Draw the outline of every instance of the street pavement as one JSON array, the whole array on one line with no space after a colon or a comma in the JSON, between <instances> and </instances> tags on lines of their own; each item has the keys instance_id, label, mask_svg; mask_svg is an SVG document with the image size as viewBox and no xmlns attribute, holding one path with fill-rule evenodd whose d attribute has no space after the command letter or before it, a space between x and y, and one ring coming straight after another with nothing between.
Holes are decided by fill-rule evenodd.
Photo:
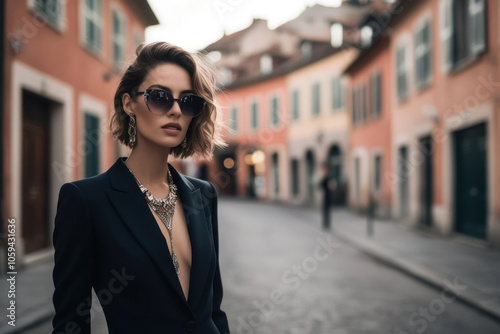
<instances>
[{"instance_id":1,"label":"street pavement","mask_svg":"<svg viewBox=\"0 0 500 334\"><path fill-rule=\"evenodd\" d=\"M271 333L295 334L392 333L397 334L420 333L459 334L464 333L500 333L500 317L496 316L500 287L500 253L468 246L455 241L417 232L392 222L375 221L373 237L366 237L366 219L346 210L333 210L332 215L332 230L322 231L320 215L316 210L275 203L266 203L222 197L219 202L220 257L224 288L223 308L228 316L232 333L257 334ZM27 268L18 274L18 324L26 326L18 333L35 334L51 333L52 299L53 288L51 278L52 261ZM107 333L103 313L96 301L93 305L92 333ZM15 333L2 321L0 325L0 333ZM1 298L2 318L5 319L5 298ZM6 292L5 280L1 279L0 288Z\"/></svg>"}]
</instances>

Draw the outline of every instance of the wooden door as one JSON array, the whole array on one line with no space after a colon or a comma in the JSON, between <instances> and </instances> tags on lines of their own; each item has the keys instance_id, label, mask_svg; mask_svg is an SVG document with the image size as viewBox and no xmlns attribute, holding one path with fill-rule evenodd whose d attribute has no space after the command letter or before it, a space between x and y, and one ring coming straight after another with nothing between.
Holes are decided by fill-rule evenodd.
<instances>
[{"instance_id":1,"label":"wooden door","mask_svg":"<svg viewBox=\"0 0 500 334\"><path fill-rule=\"evenodd\" d=\"M48 203L48 160L49 138L49 105L48 101L31 93L24 92L23 97L22 153L22 234L25 244L25 252L29 253L49 246Z\"/></svg>"}]
</instances>

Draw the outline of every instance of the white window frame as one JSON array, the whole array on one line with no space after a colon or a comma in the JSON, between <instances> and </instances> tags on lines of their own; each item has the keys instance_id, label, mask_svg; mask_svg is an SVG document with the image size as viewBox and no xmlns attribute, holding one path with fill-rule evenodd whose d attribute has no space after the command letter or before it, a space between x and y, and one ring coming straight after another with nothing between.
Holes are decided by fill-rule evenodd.
<instances>
[{"instance_id":1,"label":"white window frame","mask_svg":"<svg viewBox=\"0 0 500 334\"><path fill-rule=\"evenodd\" d=\"M270 95L269 103L270 102L269 106L270 108L269 113L270 117L269 119L269 123L271 127L278 127L280 124L280 98L278 93L274 93ZM275 98L276 100L276 123L273 122L273 102Z\"/></svg>"},{"instance_id":2,"label":"white window frame","mask_svg":"<svg viewBox=\"0 0 500 334\"><path fill-rule=\"evenodd\" d=\"M249 114L248 112L249 118L249 127L250 131L257 131L259 127L259 99L257 98L251 98L249 101ZM256 123L254 128L253 124L253 107L254 103L256 106Z\"/></svg>"},{"instance_id":3,"label":"white window frame","mask_svg":"<svg viewBox=\"0 0 500 334\"><path fill-rule=\"evenodd\" d=\"M98 3L97 4L98 10L93 11L88 8L86 4L86 0L80 0L80 37L82 46L93 53L97 55L102 55L103 46L102 40L103 32L103 18L102 14L103 10L103 4L102 0L92 0ZM87 19L91 20L98 28L98 37L99 43L94 47L89 44L87 33Z\"/></svg>"},{"instance_id":4,"label":"white window frame","mask_svg":"<svg viewBox=\"0 0 500 334\"><path fill-rule=\"evenodd\" d=\"M312 83L311 90L311 114L313 117L317 116L321 114L321 82L318 80ZM316 97L315 93L317 87L317 100ZM317 112L315 112L315 106L317 106ZM317 101L317 102L314 101L318 100Z\"/></svg>"},{"instance_id":5,"label":"white window frame","mask_svg":"<svg viewBox=\"0 0 500 334\"><path fill-rule=\"evenodd\" d=\"M382 74L381 70L377 69L372 72L370 76L370 87L369 92L371 109L370 107L370 118L377 119L381 117L382 113L382 109L383 105L382 106L383 97L382 99L383 91L382 93L383 81ZM380 76L380 85L377 89L376 85L376 78ZM379 98L379 110L376 110L377 103L376 99ZM377 111L376 115L373 111ZM374 92L379 93L374 95Z\"/></svg>"},{"instance_id":6,"label":"white window frame","mask_svg":"<svg viewBox=\"0 0 500 334\"><path fill-rule=\"evenodd\" d=\"M60 32L66 31L67 27L66 9L66 5L67 1L55 0L51 0L59 4L59 12L56 17L51 17L46 13L44 9L39 7L37 4L37 0L27 0L27 4L30 11L34 13L44 19L46 24Z\"/></svg>"},{"instance_id":7,"label":"white window frame","mask_svg":"<svg viewBox=\"0 0 500 334\"><path fill-rule=\"evenodd\" d=\"M410 85L411 81L410 74L410 65L411 61L410 54L410 40L406 34L402 36L396 45L394 57L395 61L394 63L396 67L395 70L396 78L395 76L395 81L396 97L398 102L402 102L408 98L410 94L411 89ZM399 88L398 84L400 71L404 71L406 78L406 90L403 95L399 95ZM398 64L398 54L401 49L405 49L404 60L402 64Z\"/></svg>"},{"instance_id":8,"label":"white window frame","mask_svg":"<svg viewBox=\"0 0 500 334\"><path fill-rule=\"evenodd\" d=\"M470 42L472 54L476 56L480 53L485 50L486 46L486 23L487 19L485 9L485 0L469 0L468 12L471 24L469 33L470 33L471 38ZM476 27L473 26L479 22L475 18L479 15L484 15L484 21L482 26L477 28L482 29L481 40L475 40L475 34L474 34Z\"/></svg>"},{"instance_id":9,"label":"white window frame","mask_svg":"<svg viewBox=\"0 0 500 334\"><path fill-rule=\"evenodd\" d=\"M265 74L263 75L270 74L273 70L273 59L271 55L267 53L265 53L261 55L260 60L260 70L261 74Z\"/></svg>"},{"instance_id":10,"label":"white window frame","mask_svg":"<svg viewBox=\"0 0 500 334\"><path fill-rule=\"evenodd\" d=\"M452 0L441 0L439 5L440 9L440 37L442 46L441 51L442 73L449 73L452 68L453 64L453 19L452 4Z\"/></svg>"},{"instance_id":11,"label":"white window frame","mask_svg":"<svg viewBox=\"0 0 500 334\"><path fill-rule=\"evenodd\" d=\"M422 89L429 85L432 80L433 74L433 62L432 39L432 27L433 29L431 17L429 14L425 14L417 23L414 28L414 59L415 65L415 84L418 89ZM421 70L418 65L419 59L424 57L429 56L429 71L428 76L421 81L419 79L419 74ZM417 34L422 33L426 26L430 27L429 28L429 40L427 45L423 44L417 45Z\"/></svg>"},{"instance_id":12,"label":"white window frame","mask_svg":"<svg viewBox=\"0 0 500 334\"><path fill-rule=\"evenodd\" d=\"M332 106L332 110L337 111L341 110L345 108L346 100L346 89L343 76L338 74L334 74L331 80Z\"/></svg>"},{"instance_id":13,"label":"white window frame","mask_svg":"<svg viewBox=\"0 0 500 334\"><path fill-rule=\"evenodd\" d=\"M237 103L233 103L231 106L230 115L230 127L234 133L235 134L237 134L239 129L239 124L238 119L239 109L240 109L238 104Z\"/></svg>"},{"instance_id":14,"label":"white window frame","mask_svg":"<svg viewBox=\"0 0 500 334\"><path fill-rule=\"evenodd\" d=\"M136 26L133 29L133 46L134 50L133 51L135 52L137 48L140 44L145 42L144 35L144 31L140 28Z\"/></svg>"},{"instance_id":15,"label":"white window frame","mask_svg":"<svg viewBox=\"0 0 500 334\"><path fill-rule=\"evenodd\" d=\"M120 69L125 66L125 56L127 51L126 48L126 28L127 26L126 17L123 10L114 2L111 7L111 51L112 63L115 68ZM114 14L116 14L120 21L121 25L121 31L124 32L120 35L115 35L114 28ZM121 59L117 60L115 56L115 48L114 50L115 43L119 44L122 50Z\"/></svg>"},{"instance_id":16,"label":"white window frame","mask_svg":"<svg viewBox=\"0 0 500 334\"><path fill-rule=\"evenodd\" d=\"M290 103L291 107L291 119L292 121L296 121L300 119L301 115L300 114L300 92L299 88L295 88L291 90L291 99ZM295 101L295 93L297 96L297 101ZM296 109L296 115L295 112L295 107Z\"/></svg>"}]
</instances>

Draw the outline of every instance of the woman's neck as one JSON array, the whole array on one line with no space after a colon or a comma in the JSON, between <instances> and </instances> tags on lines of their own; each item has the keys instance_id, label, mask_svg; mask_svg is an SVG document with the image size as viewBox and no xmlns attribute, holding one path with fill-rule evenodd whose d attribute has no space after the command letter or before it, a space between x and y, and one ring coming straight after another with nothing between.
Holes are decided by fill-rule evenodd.
<instances>
[{"instance_id":1,"label":"woman's neck","mask_svg":"<svg viewBox=\"0 0 500 334\"><path fill-rule=\"evenodd\" d=\"M143 140L140 145L137 141L137 146L133 148L125 163L139 181L146 185L158 186L162 184L168 185L167 172L168 174L168 156L170 152L170 148L167 148L156 145L148 145Z\"/></svg>"}]
</instances>

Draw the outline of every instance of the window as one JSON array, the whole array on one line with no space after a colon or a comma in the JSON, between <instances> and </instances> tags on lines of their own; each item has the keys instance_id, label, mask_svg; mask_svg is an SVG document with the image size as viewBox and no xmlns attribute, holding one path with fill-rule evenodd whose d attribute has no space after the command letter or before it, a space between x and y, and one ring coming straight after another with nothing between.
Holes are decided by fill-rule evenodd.
<instances>
[{"instance_id":1,"label":"window","mask_svg":"<svg viewBox=\"0 0 500 334\"><path fill-rule=\"evenodd\" d=\"M361 122L362 122L366 121L367 117L367 89L366 84L364 84L361 86L360 95L360 101L361 113L360 118L361 116Z\"/></svg>"},{"instance_id":2,"label":"window","mask_svg":"<svg viewBox=\"0 0 500 334\"><path fill-rule=\"evenodd\" d=\"M417 87L421 88L426 86L429 82L431 77L431 63L432 59L431 50L431 30L430 19L425 19L423 23L418 26L415 33L415 74Z\"/></svg>"},{"instance_id":3,"label":"window","mask_svg":"<svg viewBox=\"0 0 500 334\"><path fill-rule=\"evenodd\" d=\"M312 114L314 115L318 115L320 112L320 85L319 83L315 83L312 87Z\"/></svg>"},{"instance_id":4,"label":"window","mask_svg":"<svg viewBox=\"0 0 500 334\"><path fill-rule=\"evenodd\" d=\"M82 3L82 13L83 17L82 38L84 46L91 51L97 54L101 54L102 44L101 45L102 37L101 39L102 32L102 5L101 0L83 0Z\"/></svg>"},{"instance_id":5,"label":"window","mask_svg":"<svg viewBox=\"0 0 500 334\"><path fill-rule=\"evenodd\" d=\"M123 66L125 51L125 19L123 14L115 8L112 11L112 46L113 62L116 67L120 68Z\"/></svg>"},{"instance_id":6,"label":"window","mask_svg":"<svg viewBox=\"0 0 500 334\"><path fill-rule=\"evenodd\" d=\"M443 47L442 59L443 71L448 72L461 63L475 57L486 49L486 29L485 0L441 0L440 7L440 19L441 39Z\"/></svg>"},{"instance_id":7,"label":"window","mask_svg":"<svg viewBox=\"0 0 500 334\"><path fill-rule=\"evenodd\" d=\"M343 44L343 25L340 23L333 23L330 28L331 43L332 47L337 48L341 47Z\"/></svg>"},{"instance_id":8,"label":"window","mask_svg":"<svg viewBox=\"0 0 500 334\"><path fill-rule=\"evenodd\" d=\"M271 125L272 125L276 126L279 122L279 113L278 102L278 98L279 97L275 96L271 98Z\"/></svg>"},{"instance_id":9,"label":"window","mask_svg":"<svg viewBox=\"0 0 500 334\"><path fill-rule=\"evenodd\" d=\"M258 125L258 105L256 101L253 101L251 105L251 119L250 121L252 129L256 129Z\"/></svg>"},{"instance_id":10,"label":"window","mask_svg":"<svg viewBox=\"0 0 500 334\"><path fill-rule=\"evenodd\" d=\"M144 42L144 32L138 28L135 28L133 32L133 39L134 51L140 44Z\"/></svg>"},{"instance_id":11,"label":"window","mask_svg":"<svg viewBox=\"0 0 500 334\"><path fill-rule=\"evenodd\" d=\"M477 54L481 52L485 49L486 44L485 31L485 22L486 18L485 13L485 0L469 0L469 7L468 7L471 23L470 31L471 31L471 50L473 54Z\"/></svg>"},{"instance_id":12,"label":"window","mask_svg":"<svg viewBox=\"0 0 500 334\"><path fill-rule=\"evenodd\" d=\"M220 72L221 72L222 80L222 84L226 85L232 82L232 80L233 74L231 69L226 67L223 67Z\"/></svg>"},{"instance_id":13,"label":"window","mask_svg":"<svg viewBox=\"0 0 500 334\"><path fill-rule=\"evenodd\" d=\"M99 158L100 154L99 135L99 118L96 116L85 112L84 119L84 152L86 152L85 157L85 177L88 177L96 175L99 173L99 167L100 163Z\"/></svg>"},{"instance_id":14,"label":"window","mask_svg":"<svg viewBox=\"0 0 500 334\"><path fill-rule=\"evenodd\" d=\"M292 119L295 120L299 118L299 92L298 90L294 90L292 94Z\"/></svg>"},{"instance_id":15,"label":"window","mask_svg":"<svg viewBox=\"0 0 500 334\"><path fill-rule=\"evenodd\" d=\"M352 124L355 125L356 125L357 119L357 111L358 107L357 100L357 87L353 87L352 92Z\"/></svg>"},{"instance_id":16,"label":"window","mask_svg":"<svg viewBox=\"0 0 500 334\"><path fill-rule=\"evenodd\" d=\"M292 187L291 185L292 190L292 194L295 196L299 195L299 163L298 159L292 159L291 163Z\"/></svg>"},{"instance_id":17,"label":"window","mask_svg":"<svg viewBox=\"0 0 500 334\"><path fill-rule=\"evenodd\" d=\"M407 51L407 47L406 43L401 43L403 44L399 45L396 51L396 72L397 78L396 76L397 86L397 97L399 101L403 100L408 96L409 88L408 82L409 78L408 73L408 60L409 56Z\"/></svg>"},{"instance_id":18,"label":"window","mask_svg":"<svg viewBox=\"0 0 500 334\"><path fill-rule=\"evenodd\" d=\"M308 60L311 58L312 54L312 46L311 42L307 41L306 41L301 44L301 58L304 60Z\"/></svg>"},{"instance_id":19,"label":"window","mask_svg":"<svg viewBox=\"0 0 500 334\"><path fill-rule=\"evenodd\" d=\"M373 37L373 29L371 26L367 25L361 28L361 46L363 47L367 47L370 45L371 45Z\"/></svg>"},{"instance_id":20,"label":"window","mask_svg":"<svg viewBox=\"0 0 500 334\"><path fill-rule=\"evenodd\" d=\"M63 4L61 0L29 0L29 3L32 10L35 11L45 19L46 19L48 24L55 28L59 30L63 29L64 25L62 13L63 13L63 7L62 9Z\"/></svg>"},{"instance_id":21,"label":"window","mask_svg":"<svg viewBox=\"0 0 500 334\"><path fill-rule=\"evenodd\" d=\"M238 122L237 124L238 118L238 111L236 106L233 106L231 110L231 122L230 126L232 130L237 131L238 127Z\"/></svg>"},{"instance_id":22,"label":"window","mask_svg":"<svg viewBox=\"0 0 500 334\"><path fill-rule=\"evenodd\" d=\"M382 78L381 73L377 71L377 72L373 73L371 77L370 91L371 103L371 117L376 118L380 117L382 109L382 91L381 93L382 85Z\"/></svg>"},{"instance_id":23,"label":"window","mask_svg":"<svg viewBox=\"0 0 500 334\"><path fill-rule=\"evenodd\" d=\"M352 119L353 125L360 124L367 120L368 107L367 104L368 104L367 97L367 84L359 84L353 88L353 112Z\"/></svg>"},{"instance_id":24,"label":"window","mask_svg":"<svg viewBox=\"0 0 500 334\"><path fill-rule=\"evenodd\" d=\"M374 161L374 189L377 191L381 189L382 169L382 159L381 155L376 155Z\"/></svg>"},{"instance_id":25,"label":"window","mask_svg":"<svg viewBox=\"0 0 500 334\"><path fill-rule=\"evenodd\" d=\"M260 58L260 66L261 74L268 74L272 72L273 68L273 60L271 55L267 54L263 54Z\"/></svg>"},{"instance_id":26,"label":"window","mask_svg":"<svg viewBox=\"0 0 500 334\"><path fill-rule=\"evenodd\" d=\"M337 76L335 76L332 80L332 109L335 110L339 110L345 107L345 88L342 82L342 81L341 77Z\"/></svg>"}]
</instances>

